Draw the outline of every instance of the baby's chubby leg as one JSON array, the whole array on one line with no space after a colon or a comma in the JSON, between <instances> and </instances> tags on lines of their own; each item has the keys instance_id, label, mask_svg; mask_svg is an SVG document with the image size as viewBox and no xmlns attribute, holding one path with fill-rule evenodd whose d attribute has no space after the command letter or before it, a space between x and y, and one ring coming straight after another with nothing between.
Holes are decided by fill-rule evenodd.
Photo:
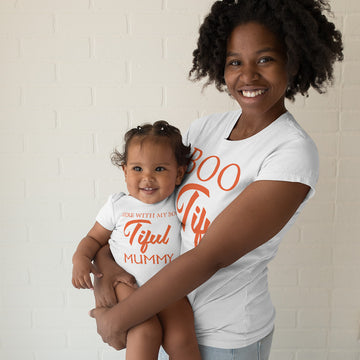
<instances>
[{"instance_id":1,"label":"baby's chubby leg","mask_svg":"<svg viewBox=\"0 0 360 360\"><path fill-rule=\"evenodd\" d=\"M157 360L160 346L162 342L162 328L159 320L157 316L155 316L150 319L130 329L127 334L126 349L126 360ZM129 296L135 289L125 284L121 283L116 286L115 290L118 301L122 300Z\"/></svg>"},{"instance_id":2,"label":"baby's chubby leg","mask_svg":"<svg viewBox=\"0 0 360 360\"><path fill-rule=\"evenodd\" d=\"M166 351L169 355L170 360L201 360L201 358L195 333L193 312L190 304L187 298L183 298L159 313L158 315L162 324L164 333L163 346Z\"/></svg>"}]
</instances>

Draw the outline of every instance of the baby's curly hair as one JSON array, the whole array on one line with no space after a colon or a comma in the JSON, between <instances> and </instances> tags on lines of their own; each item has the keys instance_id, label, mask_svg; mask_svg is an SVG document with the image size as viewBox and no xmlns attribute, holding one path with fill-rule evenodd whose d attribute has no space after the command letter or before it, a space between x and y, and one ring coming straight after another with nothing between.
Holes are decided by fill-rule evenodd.
<instances>
[{"instance_id":1,"label":"baby's curly hair","mask_svg":"<svg viewBox=\"0 0 360 360\"><path fill-rule=\"evenodd\" d=\"M204 86L214 83L218 90L223 91L225 86L224 73L227 43L228 38L236 26L250 22L257 22L263 25L276 35L286 48L289 82L285 97L293 101L295 94L300 93L305 96L311 86L320 93L324 92L328 84L333 82L333 69L334 61L343 61L343 47L341 34L332 22L329 22L323 12L330 12L330 6L326 0L223 0L215 2L200 28L197 46L193 53L193 66L189 73L189 78L195 81L208 78Z\"/></svg>"},{"instance_id":2,"label":"baby's curly hair","mask_svg":"<svg viewBox=\"0 0 360 360\"><path fill-rule=\"evenodd\" d=\"M135 137L141 141L149 138L156 142L165 141L169 144L173 151L177 162L179 166L187 166L190 158L191 146L185 146L182 141L181 133L179 129L171 125L167 122L163 120L159 120L152 124L147 123L128 130L125 134L124 138L125 142L124 147L124 152L119 152L116 148L111 155L111 160L114 165L121 167L127 164L128 154L128 149L131 142Z\"/></svg>"}]
</instances>

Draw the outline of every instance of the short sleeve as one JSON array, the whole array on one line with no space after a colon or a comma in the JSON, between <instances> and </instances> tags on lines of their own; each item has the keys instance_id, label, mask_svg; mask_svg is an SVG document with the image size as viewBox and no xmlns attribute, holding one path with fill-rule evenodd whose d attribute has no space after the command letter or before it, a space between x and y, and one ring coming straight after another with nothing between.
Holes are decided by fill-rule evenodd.
<instances>
[{"instance_id":1,"label":"short sleeve","mask_svg":"<svg viewBox=\"0 0 360 360\"><path fill-rule=\"evenodd\" d=\"M264 161L255 180L268 180L281 181L298 182L307 185L311 188L307 198L309 198L313 196L315 192L315 186L317 182L319 174L319 161L318 152L315 144L310 137L301 137L295 140L280 145L269 154Z\"/></svg>"},{"instance_id":2,"label":"short sleeve","mask_svg":"<svg viewBox=\"0 0 360 360\"><path fill-rule=\"evenodd\" d=\"M113 194L108 198L106 202L100 210L97 216L96 217L96 221L101 225L108 230L113 231L116 225L117 216L116 215L116 210L114 210L118 207L116 206L121 198L126 194L123 193L119 193L117 194Z\"/></svg>"}]
</instances>

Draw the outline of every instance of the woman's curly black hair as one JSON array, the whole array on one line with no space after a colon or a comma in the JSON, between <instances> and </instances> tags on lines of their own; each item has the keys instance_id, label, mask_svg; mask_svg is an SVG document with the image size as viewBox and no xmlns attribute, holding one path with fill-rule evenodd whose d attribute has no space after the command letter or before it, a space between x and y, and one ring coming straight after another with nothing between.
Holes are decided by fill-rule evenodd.
<instances>
[{"instance_id":1,"label":"woman's curly black hair","mask_svg":"<svg viewBox=\"0 0 360 360\"><path fill-rule=\"evenodd\" d=\"M336 60L343 61L343 47L341 33L336 29L334 24L327 19L323 12L330 12L330 6L326 0L223 0L215 2L200 28L197 46L193 53L193 66L189 73L189 78L195 81L207 78L206 86L214 82L217 89L223 92L225 87L224 73L227 43L228 38L236 26L250 22L257 22L263 25L276 35L286 48L289 82L285 97L294 101L294 95L298 93L305 95L311 86L321 93L325 91L327 85L333 81L333 66Z\"/></svg>"},{"instance_id":2,"label":"woman's curly black hair","mask_svg":"<svg viewBox=\"0 0 360 360\"><path fill-rule=\"evenodd\" d=\"M190 158L191 146L185 146L182 141L181 133L179 129L171 125L167 122L163 120L159 120L152 124L144 124L131 129L126 132L124 137L125 143L123 153L115 149L111 155L111 160L114 165L121 167L127 164L128 154L128 149L131 141L135 138L141 141L146 139L150 139L155 142L165 141L169 144L173 151L178 165L181 166L187 166Z\"/></svg>"}]
</instances>

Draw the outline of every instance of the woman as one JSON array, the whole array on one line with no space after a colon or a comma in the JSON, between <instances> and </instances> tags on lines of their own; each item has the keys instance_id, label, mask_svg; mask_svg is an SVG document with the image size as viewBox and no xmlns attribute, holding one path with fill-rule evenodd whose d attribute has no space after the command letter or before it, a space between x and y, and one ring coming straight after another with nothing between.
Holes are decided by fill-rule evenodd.
<instances>
[{"instance_id":1,"label":"woman","mask_svg":"<svg viewBox=\"0 0 360 360\"><path fill-rule=\"evenodd\" d=\"M194 312L197 337L203 359L258 359L259 351L262 359L268 359L275 315L268 290L267 279L267 264L275 255L282 237L292 224L307 201L313 195L318 175L318 157L316 147L310 138L286 110L285 98L293 100L296 93L306 94L310 86L321 92L332 77L334 61L343 59L341 35L323 14L326 7L325 1L315 0L237 0L215 1L200 30L200 34L191 72L196 81L205 77L221 91L226 86L228 93L239 103L241 110L213 115L194 121L188 132L186 142L194 148L187 176L178 191L176 204L178 215L183 224L182 233L182 255L162 270L124 301L110 309L95 309L90 313L97 321L98 331L106 342L118 349L124 347L123 341L126 330L157 313L168 305L187 294ZM104 256L100 257L100 266L105 276L112 272L104 269Z\"/></svg>"}]
</instances>

